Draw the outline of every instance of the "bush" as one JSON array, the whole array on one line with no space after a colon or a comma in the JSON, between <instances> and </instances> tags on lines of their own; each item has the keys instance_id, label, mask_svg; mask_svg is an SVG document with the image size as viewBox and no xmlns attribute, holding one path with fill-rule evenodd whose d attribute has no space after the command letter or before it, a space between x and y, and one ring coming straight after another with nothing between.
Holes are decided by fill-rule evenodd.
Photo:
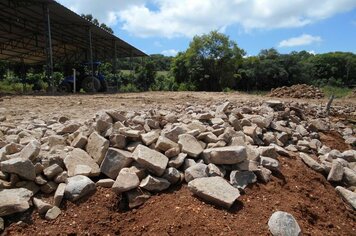
<instances>
[{"instance_id":1,"label":"bush","mask_svg":"<svg viewBox=\"0 0 356 236\"><path fill-rule=\"evenodd\" d=\"M192 83L180 83L178 89L178 91L194 91L196 90L196 86Z\"/></svg>"},{"instance_id":2,"label":"bush","mask_svg":"<svg viewBox=\"0 0 356 236\"><path fill-rule=\"evenodd\" d=\"M228 87L227 87L223 89L223 92L234 92L234 90Z\"/></svg>"},{"instance_id":3,"label":"bush","mask_svg":"<svg viewBox=\"0 0 356 236\"><path fill-rule=\"evenodd\" d=\"M325 86L321 88L321 89L324 93L326 97L331 97L329 96L333 95L337 98L342 98L347 96L352 93L352 89L344 87L326 86Z\"/></svg>"},{"instance_id":4,"label":"bush","mask_svg":"<svg viewBox=\"0 0 356 236\"><path fill-rule=\"evenodd\" d=\"M137 86L132 83L130 83L126 85L120 87L120 92L128 93L133 92L140 92L140 91L137 87Z\"/></svg>"}]
</instances>

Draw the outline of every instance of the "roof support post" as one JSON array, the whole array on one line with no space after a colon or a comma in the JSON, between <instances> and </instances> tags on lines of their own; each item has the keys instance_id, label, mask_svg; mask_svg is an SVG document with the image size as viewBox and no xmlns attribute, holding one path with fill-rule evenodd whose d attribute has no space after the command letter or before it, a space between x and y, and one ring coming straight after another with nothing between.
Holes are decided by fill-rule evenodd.
<instances>
[{"instance_id":1,"label":"roof support post","mask_svg":"<svg viewBox=\"0 0 356 236\"><path fill-rule=\"evenodd\" d=\"M117 75L117 44L115 40L113 42L114 46L114 50L113 65L112 63L113 69L112 67L114 76L115 79L115 83L116 85L115 87L115 91L118 91L119 81L119 79Z\"/></svg>"},{"instance_id":2,"label":"roof support post","mask_svg":"<svg viewBox=\"0 0 356 236\"><path fill-rule=\"evenodd\" d=\"M93 92L97 92L95 90L94 73L93 57L92 40L92 32L90 26L88 30L89 36L89 48L90 64L90 71L92 78L92 84Z\"/></svg>"},{"instance_id":3,"label":"roof support post","mask_svg":"<svg viewBox=\"0 0 356 236\"><path fill-rule=\"evenodd\" d=\"M46 58L47 69L47 78L52 88L52 95L54 94L55 88L53 76L53 57L52 42L51 29L50 16L50 12L48 4L44 5L43 6L43 10L45 18L46 25L45 26L46 47L46 50L45 48L47 59Z\"/></svg>"}]
</instances>

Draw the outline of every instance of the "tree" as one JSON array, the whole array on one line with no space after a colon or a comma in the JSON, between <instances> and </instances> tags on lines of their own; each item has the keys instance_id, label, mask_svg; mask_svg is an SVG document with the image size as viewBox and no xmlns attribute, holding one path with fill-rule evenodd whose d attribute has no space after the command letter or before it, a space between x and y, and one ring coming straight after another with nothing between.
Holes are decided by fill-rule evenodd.
<instances>
[{"instance_id":1,"label":"tree","mask_svg":"<svg viewBox=\"0 0 356 236\"><path fill-rule=\"evenodd\" d=\"M226 87L234 87L236 84L235 76L238 66L242 63L242 59L245 54L244 50L240 49L235 42L229 39L229 37L216 31L212 31L211 33L200 36L195 36L186 51L177 55L173 62L172 71L178 82L186 82L195 84L199 90L214 91L220 91Z\"/></svg>"},{"instance_id":2,"label":"tree","mask_svg":"<svg viewBox=\"0 0 356 236\"><path fill-rule=\"evenodd\" d=\"M86 19L95 25L100 27L104 29L113 34L115 32L110 27L103 23L100 24L98 20L99 19L94 18L92 14L81 14L81 18L82 17Z\"/></svg>"},{"instance_id":3,"label":"tree","mask_svg":"<svg viewBox=\"0 0 356 236\"><path fill-rule=\"evenodd\" d=\"M147 91L155 81L156 75L156 71L154 63L150 62L152 61L148 61L142 66L138 67L137 71L136 84L145 91Z\"/></svg>"}]
</instances>

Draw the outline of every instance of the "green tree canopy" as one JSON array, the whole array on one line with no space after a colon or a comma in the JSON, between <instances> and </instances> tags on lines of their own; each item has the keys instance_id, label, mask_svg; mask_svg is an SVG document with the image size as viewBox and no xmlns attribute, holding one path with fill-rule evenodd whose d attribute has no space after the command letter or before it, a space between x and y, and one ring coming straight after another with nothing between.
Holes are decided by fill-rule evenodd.
<instances>
[{"instance_id":1,"label":"green tree canopy","mask_svg":"<svg viewBox=\"0 0 356 236\"><path fill-rule=\"evenodd\" d=\"M243 57L245 54L244 50L240 49L235 42L229 39L229 37L214 30L213 32L199 36L195 36L186 51L177 55L173 62L172 69L173 74L178 82L187 82L194 84L199 90L214 91L219 91L227 87L234 87L236 83L235 75L238 67L242 62Z\"/></svg>"}]
</instances>

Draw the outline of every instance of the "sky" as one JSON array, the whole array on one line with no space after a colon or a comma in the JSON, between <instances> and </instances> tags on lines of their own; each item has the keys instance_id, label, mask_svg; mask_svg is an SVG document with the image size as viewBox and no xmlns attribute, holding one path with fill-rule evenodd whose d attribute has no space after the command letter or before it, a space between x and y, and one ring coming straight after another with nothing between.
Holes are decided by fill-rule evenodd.
<instances>
[{"instance_id":1,"label":"sky","mask_svg":"<svg viewBox=\"0 0 356 236\"><path fill-rule=\"evenodd\" d=\"M227 35L246 51L247 55L256 55L263 49L275 48L281 53L305 50L315 54L336 51L346 51L356 53L356 0L56 0L60 3L79 14L91 14L101 22L106 24L114 30L114 34L148 54L163 54L169 56L174 56L179 52L187 49L192 38L196 35L206 34L213 30L217 30Z\"/></svg>"}]
</instances>

